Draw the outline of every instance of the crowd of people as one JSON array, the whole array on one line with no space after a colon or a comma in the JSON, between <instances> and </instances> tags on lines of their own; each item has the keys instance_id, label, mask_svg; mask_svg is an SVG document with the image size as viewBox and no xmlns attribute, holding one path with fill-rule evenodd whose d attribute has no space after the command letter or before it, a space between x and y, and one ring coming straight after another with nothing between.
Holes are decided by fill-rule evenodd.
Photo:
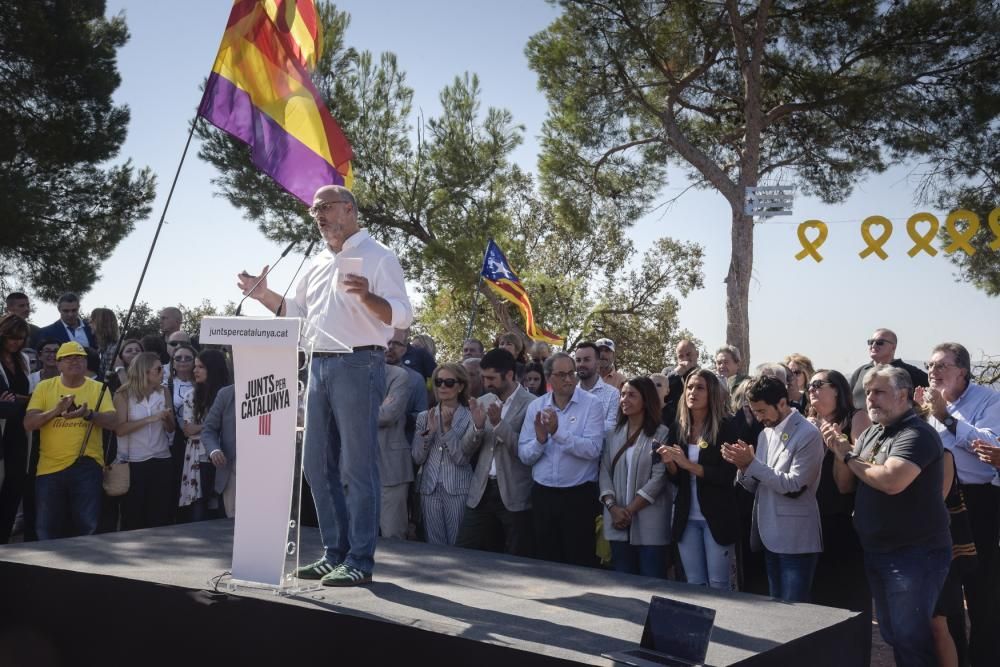
<instances>
[{"instance_id":1,"label":"crowd of people","mask_svg":"<svg viewBox=\"0 0 1000 667\"><path fill-rule=\"evenodd\" d=\"M880 632L893 649L897 665L1000 665L1000 641L994 633L1000 609L1000 392L973 382L969 352L959 343L941 343L929 351L926 372L898 358L896 333L878 328L867 341L868 360L851 373L816 368L798 352L745 373L740 349L727 345L704 357L690 339L676 345L674 366L629 379L618 370L616 342L604 337L563 352L505 331L488 348L478 339L465 340L460 359L439 362L432 338L408 335L412 314L397 259L358 226L354 197L344 187L320 189L310 210L327 245L288 300L267 288L265 277L240 273L239 287L276 314L303 317L314 329L349 346L348 352L315 348L309 370L303 465L324 546L322 558L295 571L297 576L337 587L371 582L376 535L484 550L771 596L782 600L832 605L878 615ZM0 493L0 538L6 541L20 515L25 539L41 539L234 515L236 441L230 368L222 351L199 348L181 329L181 311L171 307L161 311L161 335L126 341L118 350L117 322L110 310L98 309L84 322L75 294L59 298L60 320L39 330L30 325L28 297L14 293L0 322L0 405L6 473ZM102 492L102 471L114 461L129 463L131 481L124 497ZM341 275L345 259L364 269Z\"/></svg>"}]
</instances>

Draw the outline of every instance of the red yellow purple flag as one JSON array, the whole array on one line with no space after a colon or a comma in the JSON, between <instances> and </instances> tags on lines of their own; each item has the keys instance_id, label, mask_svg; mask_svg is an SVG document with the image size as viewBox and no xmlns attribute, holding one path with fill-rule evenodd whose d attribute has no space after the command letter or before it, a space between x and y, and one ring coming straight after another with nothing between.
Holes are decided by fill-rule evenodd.
<instances>
[{"instance_id":1,"label":"red yellow purple flag","mask_svg":"<svg viewBox=\"0 0 1000 667\"><path fill-rule=\"evenodd\" d=\"M322 36L319 18L313 0L235 0L198 114L214 125L250 146L254 164L304 203L311 204L316 190L325 185L337 184L352 187L351 146L330 113L308 74L322 53Z\"/></svg>"},{"instance_id":2,"label":"red yellow purple flag","mask_svg":"<svg viewBox=\"0 0 1000 667\"><path fill-rule=\"evenodd\" d=\"M511 302L518 306L522 313L525 323L526 333L531 339L558 345L562 345L565 339L550 331L540 328L535 321L531 304L527 294L518 277L511 267L503 253L491 238L488 244L484 259L481 275L489 288L502 298Z\"/></svg>"}]
</instances>

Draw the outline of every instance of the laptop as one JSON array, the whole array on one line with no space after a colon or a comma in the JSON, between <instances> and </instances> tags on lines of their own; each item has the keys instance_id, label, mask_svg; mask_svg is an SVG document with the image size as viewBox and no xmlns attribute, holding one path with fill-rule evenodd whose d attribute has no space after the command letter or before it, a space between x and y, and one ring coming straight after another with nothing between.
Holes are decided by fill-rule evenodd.
<instances>
[{"instance_id":1,"label":"laptop","mask_svg":"<svg viewBox=\"0 0 1000 667\"><path fill-rule=\"evenodd\" d=\"M704 663L715 618L715 610L657 596L652 596L639 648L603 655L618 662L637 667L693 667Z\"/></svg>"}]
</instances>

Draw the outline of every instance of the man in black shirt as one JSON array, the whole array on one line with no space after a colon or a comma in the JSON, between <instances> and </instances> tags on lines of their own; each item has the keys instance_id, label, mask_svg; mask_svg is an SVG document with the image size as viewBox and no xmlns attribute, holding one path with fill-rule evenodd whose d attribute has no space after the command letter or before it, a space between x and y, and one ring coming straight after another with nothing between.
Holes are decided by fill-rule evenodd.
<instances>
[{"instance_id":1,"label":"man in black shirt","mask_svg":"<svg viewBox=\"0 0 1000 667\"><path fill-rule=\"evenodd\" d=\"M895 333L887 329L881 328L876 330L867 341L868 350L871 361L855 370L850 379L850 384L852 388L854 405L857 410L865 409L865 391L863 385L863 380L867 372L877 365L884 364L903 369L910 377L912 387L928 387L928 376L924 371L895 357L898 338Z\"/></svg>"},{"instance_id":2,"label":"man in black shirt","mask_svg":"<svg viewBox=\"0 0 1000 667\"><path fill-rule=\"evenodd\" d=\"M868 371L863 380L868 413L873 425L862 433L852 449L847 437L832 438L835 457L834 477L841 492L856 490L854 524L864 552L866 572L874 599L879 627L885 641L893 647L897 667L937 665L931 629L932 614L951 562L951 543L948 515L942 497L943 475L943 447L937 431L914 413L910 398L913 388L909 373L899 368L881 364Z\"/></svg>"}]
</instances>

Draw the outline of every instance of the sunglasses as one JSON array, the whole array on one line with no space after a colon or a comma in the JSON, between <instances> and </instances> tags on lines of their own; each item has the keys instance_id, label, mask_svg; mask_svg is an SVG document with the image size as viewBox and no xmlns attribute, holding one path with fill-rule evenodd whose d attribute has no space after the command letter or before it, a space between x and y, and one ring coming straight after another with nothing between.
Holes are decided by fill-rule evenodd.
<instances>
[{"instance_id":1,"label":"sunglasses","mask_svg":"<svg viewBox=\"0 0 1000 667\"><path fill-rule=\"evenodd\" d=\"M443 386L450 388L453 388L457 384L461 382L454 378L438 378L434 380L434 385L439 388Z\"/></svg>"},{"instance_id":2,"label":"sunglasses","mask_svg":"<svg viewBox=\"0 0 1000 667\"><path fill-rule=\"evenodd\" d=\"M808 386L810 390L818 390L824 386L824 385L828 385L833 386L833 382L826 380L815 380L810 382Z\"/></svg>"},{"instance_id":3,"label":"sunglasses","mask_svg":"<svg viewBox=\"0 0 1000 667\"><path fill-rule=\"evenodd\" d=\"M884 339L868 339L867 342L868 347L880 347L886 344L891 344L891 341Z\"/></svg>"},{"instance_id":4,"label":"sunglasses","mask_svg":"<svg viewBox=\"0 0 1000 667\"><path fill-rule=\"evenodd\" d=\"M189 355L178 355L173 357L174 362L189 362L194 360L194 357Z\"/></svg>"}]
</instances>

